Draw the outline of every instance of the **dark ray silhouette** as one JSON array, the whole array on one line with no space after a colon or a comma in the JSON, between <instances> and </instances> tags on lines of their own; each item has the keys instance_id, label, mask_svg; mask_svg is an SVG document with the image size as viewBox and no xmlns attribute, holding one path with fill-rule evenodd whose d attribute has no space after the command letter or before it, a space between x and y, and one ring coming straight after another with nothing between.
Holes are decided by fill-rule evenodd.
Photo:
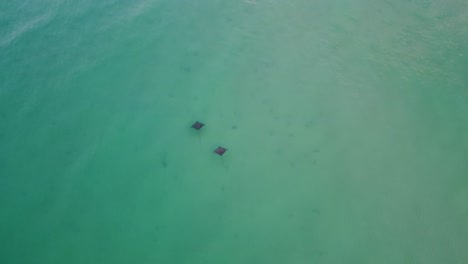
<instances>
[{"instance_id":1,"label":"dark ray silhouette","mask_svg":"<svg viewBox=\"0 0 468 264\"><path fill-rule=\"evenodd\" d=\"M218 154L219 156L223 156L223 155L227 150L226 148L222 147L219 146L218 148L214 150L214 153Z\"/></svg>"},{"instance_id":2,"label":"dark ray silhouette","mask_svg":"<svg viewBox=\"0 0 468 264\"><path fill-rule=\"evenodd\" d=\"M191 127L197 130L200 130L201 128L205 126L206 125L198 121L196 121Z\"/></svg>"}]
</instances>

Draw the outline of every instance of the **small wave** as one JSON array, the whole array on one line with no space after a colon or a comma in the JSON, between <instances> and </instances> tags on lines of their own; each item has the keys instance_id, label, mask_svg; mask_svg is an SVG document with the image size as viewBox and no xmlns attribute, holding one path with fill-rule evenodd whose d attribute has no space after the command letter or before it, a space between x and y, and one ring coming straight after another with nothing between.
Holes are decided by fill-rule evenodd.
<instances>
[{"instance_id":1,"label":"small wave","mask_svg":"<svg viewBox=\"0 0 468 264\"><path fill-rule=\"evenodd\" d=\"M51 13L47 13L33 18L15 27L11 32L1 39L0 40L0 48L4 48L8 46L26 33L39 27L45 24L51 19L53 14Z\"/></svg>"},{"instance_id":2,"label":"small wave","mask_svg":"<svg viewBox=\"0 0 468 264\"><path fill-rule=\"evenodd\" d=\"M256 5L257 4L257 0L243 0L243 2L245 2L247 4L252 5Z\"/></svg>"},{"instance_id":3,"label":"small wave","mask_svg":"<svg viewBox=\"0 0 468 264\"><path fill-rule=\"evenodd\" d=\"M114 15L110 16L110 15L106 17L104 23L101 23L100 31L106 31L113 27L121 25L129 22L138 17L142 15L150 9L159 2L148 0L142 0L140 1L135 1L128 5L122 8L118 6L113 8L112 13ZM118 16L115 15L118 14Z\"/></svg>"},{"instance_id":4,"label":"small wave","mask_svg":"<svg viewBox=\"0 0 468 264\"><path fill-rule=\"evenodd\" d=\"M149 8L152 3L153 2L147 1L142 1L140 2L139 2L130 7L129 8L127 11L127 19L130 20L141 15L142 14Z\"/></svg>"}]
</instances>

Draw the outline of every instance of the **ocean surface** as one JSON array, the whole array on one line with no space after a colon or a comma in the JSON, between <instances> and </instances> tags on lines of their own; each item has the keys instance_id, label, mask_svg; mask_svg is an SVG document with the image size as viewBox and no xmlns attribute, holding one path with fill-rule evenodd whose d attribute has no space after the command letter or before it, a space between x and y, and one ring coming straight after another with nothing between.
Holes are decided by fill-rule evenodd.
<instances>
[{"instance_id":1,"label":"ocean surface","mask_svg":"<svg viewBox=\"0 0 468 264\"><path fill-rule=\"evenodd\" d=\"M51 0L0 1L0 264L84 263L239 264L369 263L468 264L468 40L468 0L342 0L338 1L316 0L135 0L131 1ZM197 120L206 124L199 132L190 127ZM219 146L229 149L222 157L212 152Z\"/></svg>"}]
</instances>

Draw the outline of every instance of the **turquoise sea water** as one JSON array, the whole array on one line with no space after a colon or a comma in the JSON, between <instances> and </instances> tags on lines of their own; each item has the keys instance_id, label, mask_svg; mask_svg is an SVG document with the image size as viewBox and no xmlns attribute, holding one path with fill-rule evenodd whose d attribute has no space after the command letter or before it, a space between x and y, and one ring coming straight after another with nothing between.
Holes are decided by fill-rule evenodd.
<instances>
[{"instance_id":1,"label":"turquoise sea water","mask_svg":"<svg viewBox=\"0 0 468 264\"><path fill-rule=\"evenodd\" d=\"M0 264L48 263L227 263L293 263L468 263L468 13L468 2L463 0L330 1L290 0L183 1L179 0L92 1L48 0L40 1L0 1ZM207 124L199 133L189 127L196 119ZM229 149L222 158L211 152L220 145Z\"/></svg>"}]
</instances>

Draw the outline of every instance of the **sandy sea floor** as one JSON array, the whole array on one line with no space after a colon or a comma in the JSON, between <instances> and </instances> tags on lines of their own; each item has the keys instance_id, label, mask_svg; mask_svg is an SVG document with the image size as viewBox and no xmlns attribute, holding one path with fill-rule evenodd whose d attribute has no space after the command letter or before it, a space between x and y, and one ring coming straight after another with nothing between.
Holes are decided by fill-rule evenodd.
<instances>
[{"instance_id":1,"label":"sandy sea floor","mask_svg":"<svg viewBox=\"0 0 468 264\"><path fill-rule=\"evenodd\" d=\"M314 263L468 263L468 227L468 2L459 0L441 1L326 1L292 0L184 1L180 0L94 1L47 0L0 4L0 245L0 264L49 263L162 263L169 264L246 263L291 264ZM212 152L220 145L229 149L222 158ZM198 132L189 127L197 120L207 124Z\"/></svg>"}]
</instances>

